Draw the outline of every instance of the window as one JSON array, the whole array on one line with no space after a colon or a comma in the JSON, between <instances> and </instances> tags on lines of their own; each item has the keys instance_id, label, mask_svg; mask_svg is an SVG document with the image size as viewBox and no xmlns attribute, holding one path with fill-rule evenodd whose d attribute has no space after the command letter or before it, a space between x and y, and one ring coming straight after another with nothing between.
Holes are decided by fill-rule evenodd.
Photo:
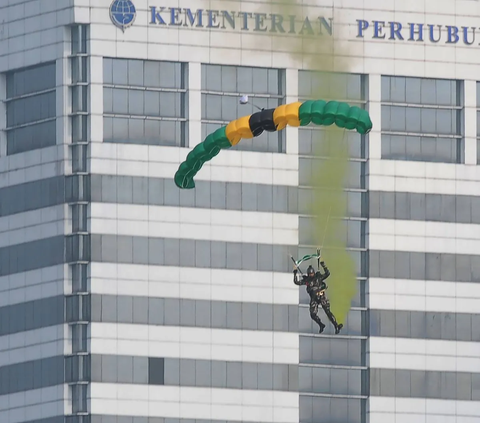
<instances>
[{"instance_id":1,"label":"window","mask_svg":"<svg viewBox=\"0 0 480 423\"><path fill-rule=\"evenodd\" d=\"M88 407L87 409L88 399L88 388L86 384L77 384L71 386L72 404L72 411L75 415L75 413L87 413Z\"/></svg>"},{"instance_id":2,"label":"window","mask_svg":"<svg viewBox=\"0 0 480 423\"><path fill-rule=\"evenodd\" d=\"M435 162L456 163L463 163L463 116L462 107L463 103L462 86L461 81L434 79L425 79L419 78L382 76L382 159Z\"/></svg>"},{"instance_id":3,"label":"window","mask_svg":"<svg viewBox=\"0 0 480 423\"><path fill-rule=\"evenodd\" d=\"M56 64L52 62L10 72L6 74L7 86L7 95L6 99L7 117L7 155L15 154L56 145Z\"/></svg>"},{"instance_id":4,"label":"window","mask_svg":"<svg viewBox=\"0 0 480 423\"><path fill-rule=\"evenodd\" d=\"M186 94L186 67L183 63L105 58L103 63L104 71L104 142L175 146L186 146L186 121L187 117Z\"/></svg>"},{"instance_id":5,"label":"window","mask_svg":"<svg viewBox=\"0 0 480 423\"><path fill-rule=\"evenodd\" d=\"M78 355L74 356L65 356L65 381L68 383L81 382L85 382L89 381L90 377L90 356L86 355Z\"/></svg>"},{"instance_id":6,"label":"window","mask_svg":"<svg viewBox=\"0 0 480 423\"><path fill-rule=\"evenodd\" d=\"M202 69L202 138L205 139L208 134L236 119L243 116L247 116L256 112L263 108L272 109L284 104L285 94L284 72L282 70L261 68L212 65L203 64ZM237 150L285 153L285 134L283 130L276 132L264 132L259 136L252 139L244 139L233 148ZM249 104L245 105L239 104L240 95L249 95Z\"/></svg>"}]
</instances>

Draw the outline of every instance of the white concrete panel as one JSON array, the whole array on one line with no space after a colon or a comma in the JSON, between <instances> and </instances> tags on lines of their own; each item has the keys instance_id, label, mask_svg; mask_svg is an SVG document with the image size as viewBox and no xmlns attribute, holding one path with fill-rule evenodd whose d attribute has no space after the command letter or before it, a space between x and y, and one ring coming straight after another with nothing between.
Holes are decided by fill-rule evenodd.
<instances>
[{"instance_id":1,"label":"white concrete panel","mask_svg":"<svg viewBox=\"0 0 480 423\"><path fill-rule=\"evenodd\" d=\"M480 373L480 344L473 342L447 341L416 339L399 338L369 337L368 349L370 358L370 366L376 368L389 368L428 371L443 371Z\"/></svg>"},{"instance_id":2,"label":"white concrete panel","mask_svg":"<svg viewBox=\"0 0 480 423\"><path fill-rule=\"evenodd\" d=\"M459 283L443 281L434 281L399 279L371 278L369 281L369 307L374 309L391 310L401 310L435 312L463 313L480 314L480 286L476 283L469 283L465 282Z\"/></svg>"},{"instance_id":3,"label":"white concrete panel","mask_svg":"<svg viewBox=\"0 0 480 423\"><path fill-rule=\"evenodd\" d=\"M454 223L449 222L421 221L393 219L369 219L369 234L381 234L403 236L424 236L437 238L437 234L442 234L444 238L455 238L455 240L477 240L480 236L480 225L476 224Z\"/></svg>"},{"instance_id":4,"label":"white concrete panel","mask_svg":"<svg viewBox=\"0 0 480 423\"><path fill-rule=\"evenodd\" d=\"M438 356L452 356L475 357L480 356L480 344L475 342L469 342L421 339L396 338L382 337L370 337L369 347L369 351L374 352L392 353L397 352L409 354L414 354L422 352Z\"/></svg>"},{"instance_id":5,"label":"white concrete panel","mask_svg":"<svg viewBox=\"0 0 480 423\"><path fill-rule=\"evenodd\" d=\"M248 183L256 183L294 186L298 185L298 155L291 155L242 151L222 151L212 161L205 164L195 178L195 180L205 180ZM191 149L157 146L131 145L118 144L114 146L98 143L91 143L91 172L98 174L113 174L144 177L172 178L177 170L180 163L184 160Z\"/></svg>"},{"instance_id":6,"label":"white concrete panel","mask_svg":"<svg viewBox=\"0 0 480 423\"><path fill-rule=\"evenodd\" d=\"M277 333L265 331L257 331L158 326L118 324L92 323L90 331L91 343L91 352L95 354L109 354L114 351L119 355L145 356L237 361L297 364L298 360L299 338L297 333Z\"/></svg>"},{"instance_id":7,"label":"white concrete panel","mask_svg":"<svg viewBox=\"0 0 480 423\"><path fill-rule=\"evenodd\" d=\"M438 421L444 421L443 416L456 418L455 422L462 421L465 419L473 418L480 419L480 401L461 401L433 399L400 398L375 397L371 396L368 401L371 414L391 414L396 414L395 418L403 414L406 418L412 413L421 413L430 419L429 422ZM451 420L445 420L450 423Z\"/></svg>"},{"instance_id":8,"label":"white concrete panel","mask_svg":"<svg viewBox=\"0 0 480 423\"><path fill-rule=\"evenodd\" d=\"M441 163L431 163L404 161L380 160L370 160L369 165L368 176L371 190L393 192L408 192L438 194L457 195L474 195L479 192L480 184L480 171L477 166L471 166Z\"/></svg>"},{"instance_id":9,"label":"white concrete panel","mask_svg":"<svg viewBox=\"0 0 480 423\"><path fill-rule=\"evenodd\" d=\"M90 292L97 294L164 297L169 298L180 298L202 300L230 301L233 297L240 301L273 304L298 304L299 288L293 284L291 275L283 273L229 270L225 269L215 269L123 264L92 263L90 273Z\"/></svg>"},{"instance_id":10,"label":"white concrete panel","mask_svg":"<svg viewBox=\"0 0 480 423\"><path fill-rule=\"evenodd\" d=\"M296 245L298 241L298 219L297 215L255 212L204 209L180 207L149 206L118 204L92 203L89 219L89 228L92 233L137 236L162 237L219 241L269 244L278 245Z\"/></svg>"},{"instance_id":11,"label":"white concrete panel","mask_svg":"<svg viewBox=\"0 0 480 423\"><path fill-rule=\"evenodd\" d=\"M148 417L155 417L227 420L234 414L238 420L257 422L272 422L293 423L298 422L298 393L225 389L214 389L183 387L151 386L139 385L133 390L130 385L92 383L90 396L91 410L92 414L120 415L131 415L134 409L137 416Z\"/></svg>"},{"instance_id":12,"label":"white concrete panel","mask_svg":"<svg viewBox=\"0 0 480 423\"><path fill-rule=\"evenodd\" d=\"M480 248L480 225L440 222L406 221L400 220L378 219L370 219L368 224L369 248L375 250L412 251L416 252L437 253L476 255Z\"/></svg>"},{"instance_id":13,"label":"white concrete panel","mask_svg":"<svg viewBox=\"0 0 480 423\"><path fill-rule=\"evenodd\" d=\"M12 156L8 156L0 158L0 188L39 180L61 175L61 171L58 170L63 168L63 160L50 160L50 163L28 165L24 163L18 167L12 164L12 158L17 155ZM29 152L17 154L19 156L29 155ZM50 147L45 149L55 149L55 147ZM13 168L10 171L9 168ZM40 157L42 156L37 153Z\"/></svg>"}]
</instances>

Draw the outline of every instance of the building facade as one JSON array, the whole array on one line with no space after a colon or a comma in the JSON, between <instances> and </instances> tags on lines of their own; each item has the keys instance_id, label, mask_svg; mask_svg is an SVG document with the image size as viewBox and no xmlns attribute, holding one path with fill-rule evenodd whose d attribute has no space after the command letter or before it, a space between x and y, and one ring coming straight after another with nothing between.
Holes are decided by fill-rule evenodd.
<instances>
[{"instance_id":1,"label":"building facade","mask_svg":"<svg viewBox=\"0 0 480 423\"><path fill-rule=\"evenodd\" d=\"M468 0L399 2L315 1L289 6L268 2L189 2L159 4L145 0L72 0L63 2L6 0L0 6L0 322L0 423L221 423L225 422L340 423L472 423L480 420L480 265L477 261L480 229L480 178L477 117L480 108L477 3ZM176 170L191 149L217 128L255 111L253 105L239 105L239 96L245 94L261 109L307 99L319 91L325 99L343 100L368 110L375 128L366 136L349 133L349 176L345 186L348 210L344 218L347 249L356 264L357 292L340 336L330 326L320 335L309 317L307 295L293 283L288 253L298 257L318 246L310 227L311 173L321 162L313 146L323 133L318 127L292 128L260 136L221 153L198 172L195 190L179 190L172 181ZM333 73L342 92L331 92L318 71ZM313 57L309 43L321 46Z\"/></svg>"}]
</instances>

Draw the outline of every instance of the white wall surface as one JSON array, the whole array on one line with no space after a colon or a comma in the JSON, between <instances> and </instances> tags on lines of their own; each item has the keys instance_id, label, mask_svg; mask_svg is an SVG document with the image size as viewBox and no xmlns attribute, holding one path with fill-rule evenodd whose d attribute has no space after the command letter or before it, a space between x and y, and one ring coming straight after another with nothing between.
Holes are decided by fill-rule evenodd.
<instances>
[{"instance_id":1,"label":"white wall surface","mask_svg":"<svg viewBox=\"0 0 480 423\"><path fill-rule=\"evenodd\" d=\"M179 418L227 420L233 418L247 422L269 422L294 423L298 422L298 393L241 390L229 389L216 389L189 387L152 386L143 385L137 386L133 390L130 385L91 383L90 403L92 408L92 414L128 416L134 415L138 416Z\"/></svg>"},{"instance_id":2,"label":"white wall surface","mask_svg":"<svg viewBox=\"0 0 480 423\"><path fill-rule=\"evenodd\" d=\"M369 278L369 308L384 310L397 310L452 313L463 313L480 314L480 287L478 283L474 283L447 281L431 281L404 279L383 278Z\"/></svg>"},{"instance_id":3,"label":"white wall surface","mask_svg":"<svg viewBox=\"0 0 480 423\"><path fill-rule=\"evenodd\" d=\"M480 191L480 167L442 163L428 163L386 160L370 160L368 173L369 189L373 191L426 193L433 194L466 195L477 195Z\"/></svg>"},{"instance_id":4,"label":"white wall surface","mask_svg":"<svg viewBox=\"0 0 480 423\"><path fill-rule=\"evenodd\" d=\"M399 369L429 371L461 372L476 373L480 373L480 343L470 342L398 338L378 337L369 337L368 353L372 367L379 368Z\"/></svg>"},{"instance_id":5,"label":"white wall surface","mask_svg":"<svg viewBox=\"0 0 480 423\"><path fill-rule=\"evenodd\" d=\"M479 421L480 417L480 402L476 401L459 401L428 399L400 398L376 397L369 397L369 413L370 423L384 423L388 422L403 423L435 423L439 422L446 423L475 423Z\"/></svg>"},{"instance_id":6,"label":"white wall surface","mask_svg":"<svg viewBox=\"0 0 480 423\"><path fill-rule=\"evenodd\" d=\"M252 271L244 271L224 269L210 269L167 266L97 263L92 263L90 267L89 284L89 291L94 294L140 296L149 296L161 298L175 298L218 301L229 301L233 298L238 301L272 304L298 304L298 287L294 285L292 276L284 273Z\"/></svg>"},{"instance_id":7,"label":"white wall surface","mask_svg":"<svg viewBox=\"0 0 480 423\"><path fill-rule=\"evenodd\" d=\"M213 160L205 164L194 179L198 180L249 183L259 183L277 185L298 186L298 159L297 155L265 153L242 151L223 151ZM92 143L90 155L90 172L97 174L136 176L143 177L172 178L178 168L179 163L186 157L185 149L159 146L129 145L102 143ZM200 100L196 106L201 107Z\"/></svg>"},{"instance_id":8,"label":"white wall surface","mask_svg":"<svg viewBox=\"0 0 480 423\"><path fill-rule=\"evenodd\" d=\"M192 208L184 207L150 206L102 203L92 203L90 208L89 223L89 230L94 233L121 235L204 240L231 242L254 243L273 245L298 245L298 216L290 214Z\"/></svg>"},{"instance_id":9,"label":"white wall surface","mask_svg":"<svg viewBox=\"0 0 480 423\"><path fill-rule=\"evenodd\" d=\"M434 253L476 255L480 254L480 225L455 223L424 221L418 221L383 219L369 219L367 232L369 236L369 248L373 250L404 251Z\"/></svg>"},{"instance_id":10,"label":"white wall surface","mask_svg":"<svg viewBox=\"0 0 480 423\"><path fill-rule=\"evenodd\" d=\"M201 328L145 325L138 325L99 323L90 323L91 352L95 354L111 354L113 350L119 355L124 355L181 358L213 360L255 362L296 364L298 360L299 336L295 333Z\"/></svg>"}]
</instances>

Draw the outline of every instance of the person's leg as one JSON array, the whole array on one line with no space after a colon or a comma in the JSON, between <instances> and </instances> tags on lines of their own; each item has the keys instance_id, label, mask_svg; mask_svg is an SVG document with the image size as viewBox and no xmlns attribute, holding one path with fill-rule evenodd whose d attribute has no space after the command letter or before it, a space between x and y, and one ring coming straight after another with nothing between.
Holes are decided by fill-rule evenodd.
<instances>
[{"instance_id":1,"label":"person's leg","mask_svg":"<svg viewBox=\"0 0 480 423\"><path fill-rule=\"evenodd\" d=\"M330 305L329 301L326 297L325 295L321 298L320 302L323 309L328 318L335 328L335 333L338 334L343 327L343 324L338 324L336 319L330 309Z\"/></svg>"},{"instance_id":2,"label":"person's leg","mask_svg":"<svg viewBox=\"0 0 480 423\"><path fill-rule=\"evenodd\" d=\"M311 299L310 302L310 315L311 319L317 323L319 327L319 333L322 333L325 327L325 326L321 321L321 320L318 316L318 304L315 300Z\"/></svg>"}]
</instances>

